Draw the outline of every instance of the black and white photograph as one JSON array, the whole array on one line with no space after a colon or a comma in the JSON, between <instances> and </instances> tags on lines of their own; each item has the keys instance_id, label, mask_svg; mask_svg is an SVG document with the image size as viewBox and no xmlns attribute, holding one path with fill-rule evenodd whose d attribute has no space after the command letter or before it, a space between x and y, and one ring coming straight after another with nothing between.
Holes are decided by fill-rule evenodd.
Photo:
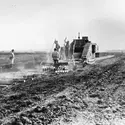
<instances>
[{"instance_id":1,"label":"black and white photograph","mask_svg":"<svg viewBox=\"0 0 125 125\"><path fill-rule=\"evenodd\" d=\"M125 0L0 0L0 125L125 125Z\"/></svg>"}]
</instances>

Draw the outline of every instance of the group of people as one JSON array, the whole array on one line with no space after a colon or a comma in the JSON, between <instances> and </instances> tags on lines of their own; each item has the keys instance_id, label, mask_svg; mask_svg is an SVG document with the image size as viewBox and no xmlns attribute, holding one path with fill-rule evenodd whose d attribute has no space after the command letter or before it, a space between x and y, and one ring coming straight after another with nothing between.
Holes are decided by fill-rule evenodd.
<instances>
[{"instance_id":1,"label":"group of people","mask_svg":"<svg viewBox=\"0 0 125 125\"><path fill-rule=\"evenodd\" d=\"M69 57L69 47L70 49L69 41L64 40L64 47L60 47L60 46L57 40L54 41L55 47L53 53L52 51L52 56L54 63L54 64L58 64L59 59L60 59L64 54L67 60ZM11 64L12 66L15 62L15 58L14 49L11 50L11 55L9 59L10 59Z\"/></svg>"},{"instance_id":2,"label":"group of people","mask_svg":"<svg viewBox=\"0 0 125 125\"><path fill-rule=\"evenodd\" d=\"M67 59L69 58L69 47L70 49L69 41L66 41L65 39L64 43L64 47L60 47L60 46L57 40L54 41L55 47L53 53L52 51L52 56L54 63L54 64L58 64L59 59L63 59L65 55L66 60Z\"/></svg>"}]
</instances>

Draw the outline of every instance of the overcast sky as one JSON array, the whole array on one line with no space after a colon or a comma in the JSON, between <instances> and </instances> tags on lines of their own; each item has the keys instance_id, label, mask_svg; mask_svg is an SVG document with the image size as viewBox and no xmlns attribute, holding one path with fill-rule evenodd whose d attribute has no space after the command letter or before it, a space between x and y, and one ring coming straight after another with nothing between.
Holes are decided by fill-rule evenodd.
<instances>
[{"instance_id":1,"label":"overcast sky","mask_svg":"<svg viewBox=\"0 0 125 125\"><path fill-rule=\"evenodd\" d=\"M0 46L0 50L10 50L13 48L16 50L33 50L31 51L40 50L50 50L55 39L57 39L61 45L62 45L66 36L71 43L73 39L77 37L78 32L80 32L82 36L87 35L90 41L98 44L101 52L102 51L116 49L125 49L125 9L124 4L125 6L125 0L0 0L0 41L1 45Z\"/></svg>"}]
</instances>

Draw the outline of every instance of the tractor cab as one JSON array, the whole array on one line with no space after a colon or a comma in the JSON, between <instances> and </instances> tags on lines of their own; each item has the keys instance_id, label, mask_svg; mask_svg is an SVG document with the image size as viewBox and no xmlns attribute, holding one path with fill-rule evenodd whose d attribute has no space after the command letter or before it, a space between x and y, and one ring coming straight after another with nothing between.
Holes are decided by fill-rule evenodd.
<instances>
[{"instance_id":1,"label":"tractor cab","mask_svg":"<svg viewBox=\"0 0 125 125\"><path fill-rule=\"evenodd\" d=\"M73 55L74 60L79 61L77 60L88 61L96 59L95 58L95 56L97 52L97 44L93 43L90 41L89 41L87 36L85 36L81 38L79 36L78 39L74 39L73 41L70 45L70 52L72 57Z\"/></svg>"}]
</instances>

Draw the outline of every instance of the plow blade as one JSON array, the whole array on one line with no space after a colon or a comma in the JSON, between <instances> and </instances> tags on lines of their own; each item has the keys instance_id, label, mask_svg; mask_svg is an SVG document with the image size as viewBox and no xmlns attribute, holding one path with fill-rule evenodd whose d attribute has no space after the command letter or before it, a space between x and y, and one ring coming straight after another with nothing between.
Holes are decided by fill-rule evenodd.
<instances>
[{"instance_id":1,"label":"plow blade","mask_svg":"<svg viewBox=\"0 0 125 125\"><path fill-rule=\"evenodd\" d=\"M68 65L68 62L67 61L63 62L65 61L59 61L57 65L59 66L62 65ZM52 66L55 64L51 62L43 62L39 65L47 65L50 66L48 65Z\"/></svg>"},{"instance_id":2,"label":"plow blade","mask_svg":"<svg viewBox=\"0 0 125 125\"><path fill-rule=\"evenodd\" d=\"M55 67L54 64L51 62L42 62L41 64L43 72L49 72L62 73L68 72L68 62L64 61L66 62L63 61L59 61L61 62L58 62L58 65L57 63Z\"/></svg>"}]
</instances>

